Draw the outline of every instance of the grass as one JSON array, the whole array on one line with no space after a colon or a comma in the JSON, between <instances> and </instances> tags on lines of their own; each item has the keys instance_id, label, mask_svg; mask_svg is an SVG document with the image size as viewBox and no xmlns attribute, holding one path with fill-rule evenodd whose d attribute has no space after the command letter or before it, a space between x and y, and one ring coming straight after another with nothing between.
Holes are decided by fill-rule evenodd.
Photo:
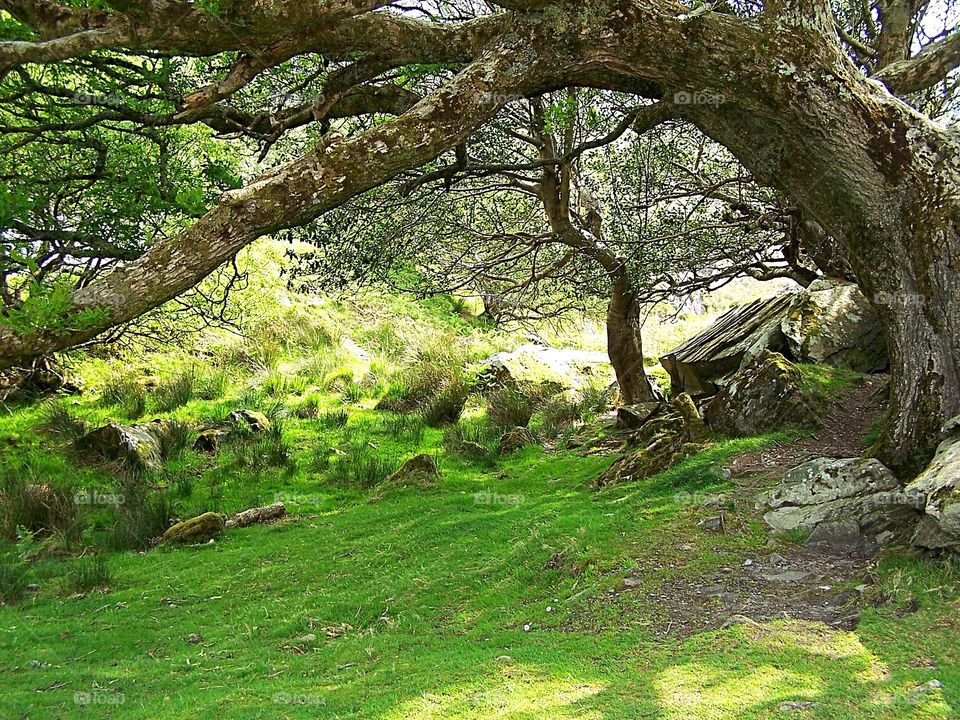
<instances>
[{"instance_id":1,"label":"grass","mask_svg":"<svg viewBox=\"0 0 960 720\"><path fill-rule=\"evenodd\" d=\"M800 373L802 390L807 397L821 405L830 403L844 390L850 388L863 375L847 368L812 364L798 364L797 367Z\"/></svg>"},{"instance_id":2,"label":"grass","mask_svg":"<svg viewBox=\"0 0 960 720\"><path fill-rule=\"evenodd\" d=\"M300 395L301 382L261 387L271 368L283 367L291 345L311 353L340 341L340 325L291 315L274 333L228 349L258 376L235 376L206 391L202 367L189 397L185 391L159 415L196 427L240 407L269 408L273 430L232 440L214 457L191 450L188 431L173 439L165 470L155 475L114 475L110 468L81 465L67 451L67 436L40 432L47 415L39 404L0 416L0 469L7 536L0 549L0 718L349 718L387 720L432 718L624 720L646 718L707 720L797 717L831 720L956 717L960 704L960 595L957 566L888 551L867 581L871 605L853 632L797 621L738 625L680 638L657 618L665 601L644 591L622 592L627 569L643 569L653 592L670 579L702 580L784 547L753 519L717 535L698 530L695 498L730 489L722 470L734 454L789 440L782 435L724 441L658 476L634 484L592 489L610 458L530 447L504 458L495 457L496 425L461 408L433 428L416 412L377 412L343 397L356 382L322 384L341 365L325 355L302 374L317 388ZM424 326L375 323L352 328L358 344L390 355L406 371L393 378L395 397L415 397L419 409L462 375L396 356ZM269 504L280 498L290 514L284 523L227 530L214 544L174 548L149 546L173 519ZM37 538L17 527L42 510L18 505L27 484L95 498L122 497L122 503L71 505L69 523L81 528L73 549L55 533ZM442 478L429 486L386 487L382 481L407 458L422 451L438 456ZM540 405L531 425L561 432L589 418L598 402L591 398ZM121 392L109 401L84 396L68 413L97 427L130 400ZM156 373L162 386L176 387L180 366ZM816 703L794 714L779 710L787 700ZM490 453L479 458L460 451L469 440ZM919 694L911 688L936 678L944 687Z\"/></svg>"}]
</instances>

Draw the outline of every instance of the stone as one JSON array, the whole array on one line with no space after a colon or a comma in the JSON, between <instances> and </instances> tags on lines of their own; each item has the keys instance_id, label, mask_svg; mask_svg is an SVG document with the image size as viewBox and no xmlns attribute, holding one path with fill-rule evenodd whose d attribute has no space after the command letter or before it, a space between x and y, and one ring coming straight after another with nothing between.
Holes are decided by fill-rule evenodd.
<instances>
[{"instance_id":1,"label":"stone","mask_svg":"<svg viewBox=\"0 0 960 720\"><path fill-rule=\"evenodd\" d=\"M780 327L784 316L794 300L794 295L786 294L767 299L759 299L747 305L732 309L723 315L709 328L660 358L660 362L670 375L673 392L685 392L696 398L714 395L725 385L727 380L747 361L763 350L784 351L788 345Z\"/></svg>"},{"instance_id":2,"label":"stone","mask_svg":"<svg viewBox=\"0 0 960 720\"><path fill-rule=\"evenodd\" d=\"M781 324L781 329L787 340L792 356L801 362L842 366L864 373L873 373L885 370L889 364L885 342L879 320L870 303L856 284L837 278L820 278L811 283L804 291L796 295Z\"/></svg>"},{"instance_id":3,"label":"stone","mask_svg":"<svg viewBox=\"0 0 960 720\"><path fill-rule=\"evenodd\" d=\"M945 425L941 436L945 438L938 447L934 457L925 470L905 488L905 494L914 501L923 514L911 541L915 547L932 550L951 550L960 553L960 424L956 417Z\"/></svg>"},{"instance_id":4,"label":"stone","mask_svg":"<svg viewBox=\"0 0 960 720\"><path fill-rule=\"evenodd\" d=\"M733 436L751 436L791 428L810 428L819 426L818 415L802 393L800 371L782 355L763 350L746 365L714 398L706 408L705 419L711 430Z\"/></svg>"},{"instance_id":5,"label":"stone","mask_svg":"<svg viewBox=\"0 0 960 720\"><path fill-rule=\"evenodd\" d=\"M386 479L387 484L407 484L411 483L422 484L429 484L440 478L440 472L434 457L428 454L419 454L404 462L401 467Z\"/></svg>"},{"instance_id":6,"label":"stone","mask_svg":"<svg viewBox=\"0 0 960 720\"><path fill-rule=\"evenodd\" d=\"M245 409L241 409L231 412L227 417L226 422L240 430L246 430L256 433L264 432L270 429L271 423L269 419L262 413L258 411Z\"/></svg>"},{"instance_id":7,"label":"stone","mask_svg":"<svg viewBox=\"0 0 960 720\"><path fill-rule=\"evenodd\" d=\"M723 530L724 524L722 516L712 516L700 520L697 524L699 528L712 532L719 532Z\"/></svg>"},{"instance_id":8,"label":"stone","mask_svg":"<svg viewBox=\"0 0 960 720\"><path fill-rule=\"evenodd\" d=\"M129 426L116 423L111 423L94 430L80 438L78 445L82 452L110 461L121 461L132 466L152 471L160 471L164 460L164 439L176 423L165 420L156 420L149 423Z\"/></svg>"},{"instance_id":9,"label":"stone","mask_svg":"<svg viewBox=\"0 0 960 720\"><path fill-rule=\"evenodd\" d=\"M890 470L874 458L856 458L844 459L818 458L802 464L788 471L778 485L758 497L759 506L769 508L762 518L776 531L802 530L813 531L821 522L851 520L863 528L873 525L894 509L905 505L903 494L899 492L900 483Z\"/></svg>"},{"instance_id":10,"label":"stone","mask_svg":"<svg viewBox=\"0 0 960 720\"><path fill-rule=\"evenodd\" d=\"M862 539L859 523L849 519L823 522L819 523L805 542L806 546L814 548L827 548L838 553L852 552L861 546Z\"/></svg>"},{"instance_id":11,"label":"stone","mask_svg":"<svg viewBox=\"0 0 960 720\"><path fill-rule=\"evenodd\" d=\"M817 703L810 701L783 701L777 708L782 712L790 712L799 711L815 707Z\"/></svg>"},{"instance_id":12,"label":"stone","mask_svg":"<svg viewBox=\"0 0 960 720\"><path fill-rule=\"evenodd\" d=\"M506 455L528 446L537 444L536 438L533 435L530 430L524 427L515 427L514 429L501 436L498 446L498 451L500 455Z\"/></svg>"},{"instance_id":13,"label":"stone","mask_svg":"<svg viewBox=\"0 0 960 720\"><path fill-rule=\"evenodd\" d=\"M198 452L214 454L218 453L223 442L229 435L229 431L223 428L215 428L201 431L193 444L193 449Z\"/></svg>"},{"instance_id":14,"label":"stone","mask_svg":"<svg viewBox=\"0 0 960 720\"><path fill-rule=\"evenodd\" d=\"M476 442L468 440L465 440L459 443L458 448L459 452L466 457L476 460L486 458L491 452L484 446Z\"/></svg>"},{"instance_id":15,"label":"stone","mask_svg":"<svg viewBox=\"0 0 960 720\"><path fill-rule=\"evenodd\" d=\"M812 571L788 570L780 573L770 574L764 574L763 578L769 581L776 582L792 583L801 581L813 574Z\"/></svg>"},{"instance_id":16,"label":"stone","mask_svg":"<svg viewBox=\"0 0 960 720\"><path fill-rule=\"evenodd\" d=\"M551 348L536 344L526 344L511 352L497 352L481 363L478 373L482 385L488 387L499 385L546 387L559 391L568 389L581 390L598 385L610 385L616 377L606 353L580 350Z\"/></svg>"},{"instance_id":17,"label":"stone","mask_svg":"<svg viewBox=\"0 0 960 720\"><path fill-rule=\"evenodd\" d=\"M672 403L674 407L680 415L683 421L685 432L685 439L689 442L698 442L702 441L706 438L707 432L706 426L702 417L691 397L688 393L683 392L673 398Z\"/></svg>"},{"instance_id":18,"label":"stone","mask_svg":"<svg viewBox=\"0 0 960 720\"><path fill-rule=\"evenodd\" d=\"M171 526L161 538L161 543L197 543L206 542L222 533L225 526L224 517L218 513L208 512Z\"/></svg>"},{"instance_id":19,"label":"stone","mask_svg":"<svg viewBox=\"0 0 960 720\"><path fill-rule=\"evenodd\" d=\"M632 405L628 405L617 408L616 422L615 427L618 429L636 429L641 427L664 407L664 403L657 401L651 401Z\"/></svg>"},{"instance_id":20,"label":"stone","mask_svg":"<svg viewBox=\"0 0 960 720\"><path fill-rule=\"evenodd\" d=\"M284 503L278 502L268 506L251 508L236 514L225 522L225 528L240 528L255 524L260 524L274 521L284 517L286 512Z\"/></svg>"}]
</instances>

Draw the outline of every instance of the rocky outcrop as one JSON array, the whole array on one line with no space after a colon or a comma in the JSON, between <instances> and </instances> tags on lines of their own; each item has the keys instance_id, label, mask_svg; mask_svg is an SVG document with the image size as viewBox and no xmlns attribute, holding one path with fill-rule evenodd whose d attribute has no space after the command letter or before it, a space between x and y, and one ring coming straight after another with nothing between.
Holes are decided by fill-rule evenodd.
<instances>
[{"instance_id":1,"label":"rocky outcrop","mask_svg":"<svg viewBox=\"0 0 960 720\"><path fill-rule=\"evenodd\" d=\"M222 533L225 526L225 521L222 515L212 512L208 512L172 526L165 532L161 539L161 543L181 544L186 543L197 543L206 542Z\"/></svg>"},{"instance_id":2,"label":"rocky outcrop","mask_svg":"<svg viewBox=\"0 0 960 720\"><path fill-rule=\"evenodd\" d=\"M867 299L856 285L840 279L823 278L813 282L804 292L798 294L786 313L781 326L792 356L800 361L848 367L859 372L870 373L884 371L889 363L883 333L877 316Z\"/></svg>"},{"instance_id":3,"label":"rocky outcrop","mask_svg":"<svg viewBox=\"0 0 960 720\"><path fill-rule=\"evenodd\" d=\"M916 501L923 514L913 536L912 544L921 548L935 550L949 549L960 553L960 416L950 421L944 428L943 439L930 465L906 487L905 493Z\"/></svg>"},{"instance_id":4,"label":"rocky outcrop","mask_svg":"<svg viewBox=\"0 0 960 720\"><path fill-rule=\"evenodd\" d=\"M608 356L604 353L580 350L551 348L536 344L526 344L512 352L499 352L483 361L478 373L482 385L489 387L499 385L519 387L551 387L559 391L568 389L577 390L600 384L609 385L615 378Z\"/></svg>"},{"instance_id":5,"label":"rocky outcrop","mask_svg":"<svg viewBox=\"0 0 960 720\"><path fill-rule=\"evenodd\" d=\"M78 448L88 455L110 461L120 461L132 467L153 471L159 470L163 466L165 438L177 430L178 422L157 419L149 423L129 426L111 423L89 432L78 441Z\"/></svg>"},{"instance_id":6,"label":"rocky outcrop","mask_svg":"<svg viewBox=\"0 0 960 720\"><path fill-rule=\"evenodd\" d=\"M903 511L910 514L911 499L900 491L900 483L890 470L876 459L842 459L820 458L805 463L788 471L778 485L758 497L759 505L767 510L763 517L766 523L778 531L802 530L813 531L822 523L855 521L860 528L874 527L892 519Z\"/></svg>"},{"instance_id":7,"label":"rocky outcrop","mask_svg":"<svg viewBox=\"0 0 960 720\"><path fill-rule=\"evenodd\" d=\"M536 438L533 435L530 430L525 427L517 427L512 430L502 435L498 444L498 451L500 455L506 455L517 451L525 447L537 444Z\"/></svg>"},{"instance_id":8,"label":"rocky outcrop","mask_svg":"<svg viewBox=\"0 0 960 720\"><path fill-rule=\"evenodd\" d=\"M805 290L756 301L726 312L709 328L659 359L670 375L673 390L687 392L696 398L713 395L726 385L732 376L762 350L777 352L796 362L842 365L864 373L883 371L888 365L887 352L879 321L869 302L855 284L834 278L823 278L815 281Z\"/></svg>"},{"instance_id":9,"label":"rocky outcrop","mask_svg":"<svg viewBox=\"0 0 960 720\"><path fill-rule=\"evenodd\" d=\"M793 427L815 427L819 425L817 415L802 392L800 374L796 367L781 355L763 350L740 371L725 388L720 391L706 408L704 414L707 423L714 431L734 436L751 436Z\"/></svg>"},{"instance_id":10,"label":"rocky outcrop","mask_svg":"<svg viewBox=\"0 0 960 720\"><path fill-rule=\"evenodd\" d=\"M701 451L707 444L704 424L691 398L685 394L680 394L647 422L630 438L627 452L597 479L596 484L600 486L641 480L667 470L678 462Z\"/></svg>"},{"instance_id":11,"label":"rocky outcrop","mask_svg":"<svg viewBox=\"0 0 960 720\"><path fill-rule=\"evenodd\" d=\"M409 459L396 471L384 481L388 484L407 485L411 484L424 485L431 484L440 478L440 472L434 457L428 454L419 454Z\"/></svg>"},{"instance_id":12,"label":"rocky outcrop","mask_svg":"<svg viewBox=\"0 0 960 720\"><path fill-rule=\"evenodd\" d=\"M786 347L786 340L781 329L781 322L794 299L794 295L786 294L767 299L759 299L747 305L732 309L723 315L709 328L660 358L660 362L670 375L673 392L685 392L694 397L711 396L718 392L724 383L724 379L737 371L745 360L749 360L764 349L779 351Z\"/></svg>"}]
</instances>

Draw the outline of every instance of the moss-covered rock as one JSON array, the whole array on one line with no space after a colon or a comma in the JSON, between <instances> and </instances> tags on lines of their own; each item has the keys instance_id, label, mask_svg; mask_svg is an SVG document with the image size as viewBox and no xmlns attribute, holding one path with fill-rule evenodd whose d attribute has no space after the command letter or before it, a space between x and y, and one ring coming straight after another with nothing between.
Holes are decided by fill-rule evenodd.
<instances>
[{"instance_id":1,"label":"moss-covered rock","mask_svg":"<svg viewBox=\"0 0 960 720\"><path fill-rule=\"evenodd\" d=\"M535 344L527 344L512 352L498 352L483 362L478 373L482 385L489 387L503 385L521 388L539 388L542 393L557 392L567 389L579 390L596 385L609 385L615 378L607 354L582 350L550 348Z\"/></svg>"},{"instance_id":2,"label":"moss-covered rock","mask_svg":"<svg viewBox=\"0 0 960 720\"><path fill-rule=\"evenodd\" d=\"M502 435L499 441L498 450L500 455L506 455L528 446L537 444L536 438L533 435L530 430L525 427L517 427L512 430Z\"/></svg>"},{"instance_id":3,"label":"moss-covered rock","mask_svg":"<svg viewBox=\"0 0 960 720\"><path fill-rule=\"evenodd\" d=\"M413 484L424 485L431 484L440 478L440 472L434 457L428 454L419 454L407 460L396 472L386 478L386 483L390 484L405 485Z\"/></svg>"},{"instance_id":4,"label":"moss-covered rock","mask_svg":"<svg viewBox=\"0 0 960 720\"><path fill-rule=\"evenodd\" d=\"M913 538L913 544L918 547L937 550L948 549L960 553L960 428L960 418L953 418L945 427L946 438L941 442L931 463L919 476L906 487L905 494L916 499L924 514Z\"/></svg>"},{"instance_id":5,"label":"moss-covered rock","mask_svg":"<svg viewBox=\"0 0 960 720\"><path fill-rule=\"evenodd\" d=\"M149 423L129 426L111 423L89 432L78 441L78 448L89 456L112 461L121 461L133 467L154 471L159 470L163 464L165 439L173 433L178 424L168 420L155 420Z\"/></svg>"},{"instance_id":6,"label":"moss-covered rock","mask_svg":"<svg viewBox=\"0 0 960 720\"><path fill-rule=\"evenodd\" d=\"M232 411L227 417L227 423L242 431L246 430L257 433L269 430L271 426L270 420L262 413L258 411L245 409Z\"/></svg>"},{"instance_id":7,"label":"moss-covered rock","mask_svg":"<svg viewBox=\"0 0 960 720\"><path fill-rule=\"evenodd\" d=\"M161 542L175 544L206 542L222 533L225 526L225 520L222 515L212 512L208 512L177 524L169 528L161 538Z\"/></svg>"},{"instance_id":8,"label":"moss-covered rock","mask_svg":"<svg viewBox=\"0 0 960 720\"><path fill-rule=\"evenodd\" d=\"M726 387L719 392L706 408L704 414L707 423L712 430L732 436L750 436L790 428L814 428L819 426L818 416L802 390L802 380L799 370L782 355L764 350L745 366Z\"/></svg>"}]
</instances>

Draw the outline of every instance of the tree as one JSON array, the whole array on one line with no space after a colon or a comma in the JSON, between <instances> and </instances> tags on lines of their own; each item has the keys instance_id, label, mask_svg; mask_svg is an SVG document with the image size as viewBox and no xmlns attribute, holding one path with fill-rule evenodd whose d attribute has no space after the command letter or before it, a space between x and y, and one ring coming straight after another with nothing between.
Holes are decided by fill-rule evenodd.
<instances>
[{"instance_id":1,"label":"tree","mask_svg":"<svg viewBox=\"0 0 960 720\"><path fill-rule=\"evenodd\" d=\"M1 0L7 42L0 44L0 62L7 76L19 68L75 66L109 56L140 68L139 58L166 54L195 69L207 84L177 98L169 123L230 123L283 135L312 122L321 130L335 113L357 113L405 104L403 70L427 67L433 89L392 120L373 122L348 137L326 134L312 147L224 197L185 230L154 242L142 256L72 292L70 309L60 321L24 334L8 327L0 333L0 351L6 364L72 345L142 313L189 288L258 236L303 224L364 191L454 149L511 101L567 86L597 87L675 103L679 114L729 149L759 181L780 191L844 250L857 280L869 297L897 300L877 307L890 347L893 378L891 414L878 446L882 457L900 468L913 468L932 452L941 422L960 412L960 280L954 267L960 248L960 145L953 133L903 100L936 87L946 94L960 62L960 40L954 15L947 19L947 31L927 41L924 19L929 6L909 0L880 0L861 16L869 37L851 32L848 8L838 18L825 0L772 0L768 2L686 6L672 0L594 0L573 4L543 0L498 0L495 13L477 14L472 6L454 7L458 20L423 8L428 20L367 0L308 3L278 0L268 3L106 2L107 9L59 5L49 0ZM292 115L259 112L235 122L231 99L264 75L306 65L316 70L324 92ZM144 118L128 117L123 122L143 125Z\"/></svg>"}]
</instances>

